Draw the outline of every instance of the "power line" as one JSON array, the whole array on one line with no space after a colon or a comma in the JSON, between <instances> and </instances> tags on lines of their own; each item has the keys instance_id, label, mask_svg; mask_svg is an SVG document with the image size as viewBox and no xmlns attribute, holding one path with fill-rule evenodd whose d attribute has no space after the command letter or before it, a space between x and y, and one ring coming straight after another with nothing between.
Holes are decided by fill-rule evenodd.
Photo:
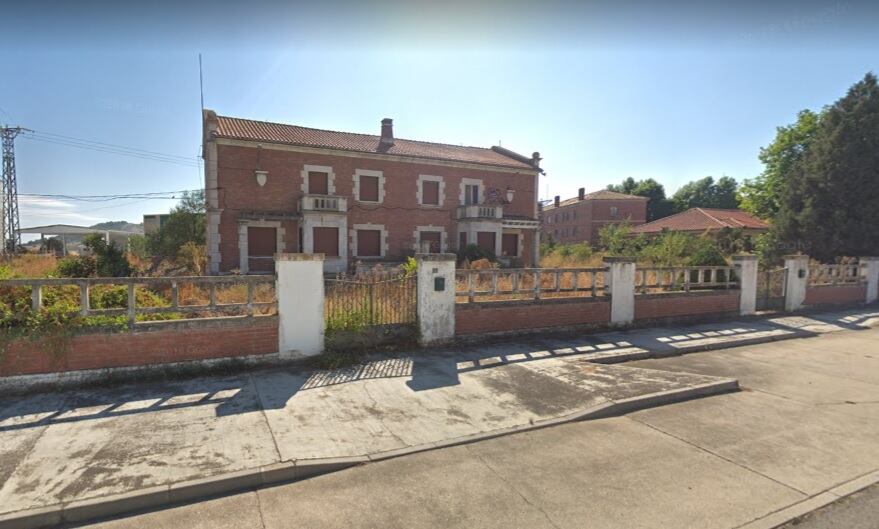
<instances>
[{"instance_id":1,"label":"power line","mask_svg":"<svg viewBox=\"0 0 879 529\"><path fill-rule=\"evenodd\" d=\"M201 189L190 189L186 190L167 191L143 193L134 193L103 195L80 195L58 194L21 193L20 196L51 199L90 202L106 202L116 200L138 199L149 200L160 200L175 199L186 193L191 193L203 190Z\"/></svg>"},{"instance_id":2,"label":"power line","mask_svg":"<svg viewBox=\"0 0 879 529\"><path fill-rule=\"evenodd\" d=\"M198 163L196 159L177 155L169 155L145 150L112 145L99 142L92 142L89 140L66 139L63 137L48 136L44 134L36 133L22 136L25 138L31 140L83 149L98 152L102 152L158 162L174 164L191 167L198 167Z\"/></svg>"}]
</instances>

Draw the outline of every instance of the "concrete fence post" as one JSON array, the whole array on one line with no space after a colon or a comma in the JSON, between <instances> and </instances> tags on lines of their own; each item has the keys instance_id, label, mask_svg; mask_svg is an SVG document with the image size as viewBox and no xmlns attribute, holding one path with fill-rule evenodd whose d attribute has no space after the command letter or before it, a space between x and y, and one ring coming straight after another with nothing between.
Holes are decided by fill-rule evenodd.
<instances>
[{"instance_id":1,"label":"concrete fence post","mask_svg":"<svg viewBox=\"0 0 879 529\"><path fill-rule=\"evenodd\" d=\"M732 259L739 279L740 289L740 315L752 315L756 313L757 292L758 270L758 258L754 255L735 255Z\"/></svg>"},{"instance_id":2,"label":"concrete fence post","mask_svg":"<svg viewBox=\"0 0 879 529\"><path fill-rule=\"evenodd\" d=\"M785 311L795 311L800 309L804 304L808 284L809 262L809 257L805 255L791 255L784 257L785 267L787 271L786 275L785 298Z\"/></svg>"},{"instance_id":3,"label":"concrete fence post","mask_svg":"<svg viewBox=\"0 0 879 529\"><path fill-rule=\"evenodd\" d=\"M435 345L451 341L455 334L455 275L456 255L451 253L417 254L416 259L418 263L417 282L417 314L419 326L419 344L424 345Z\"/></svg>"},{"instance_id":4,"label":"concrete fence post","mask_svg":"<svg viewBox=\"0 0 879 529\"><path fill-rule=\"evenodd\" d=\"M605 257L604 262L608 267L607 278L611 299L611 325L626 325L634 322L635 310L635 273L636 265L634 259L621 257Z\"/></svg>"},{"instance_id":5,"label":"concrete fence post","mask_svg":"<svg viewBox=\"0 0 879 529\"><path fill-rule=\"evenodd\" d=\"M323 268L324 254L307 254L285 253L275 255L276 275L277 273L276 288L279 325L278 333L279 343L279 352L282 358L296 358L316 355L322 353L324 346L324 287Z\"/></svg>"},{"instance_id":6,"label":"concrete fence post","mask_svg":"<svg viewBox=\"0 0 879 529\"><path fill-rule=\"evenodd\" d=\"M865 265L864 269L866 284L866 303L873 303L879 300L879 257L863 257L859 260Z\"/></svg>"}]
</instances>

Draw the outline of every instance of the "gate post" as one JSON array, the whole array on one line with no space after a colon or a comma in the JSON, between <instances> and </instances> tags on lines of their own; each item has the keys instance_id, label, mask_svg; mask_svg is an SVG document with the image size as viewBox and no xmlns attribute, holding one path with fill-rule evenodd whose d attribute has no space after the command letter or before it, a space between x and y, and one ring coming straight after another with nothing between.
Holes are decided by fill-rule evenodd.
<instances>
[{"instance_id":1,"label":"gate post","mask_svg":"<svg viewBox=\"0 0 879 529\"><path fill-rule=\"evenodd\" d=\"M745 254L746 255L735 255L732 259L739 279L740 291L740 315L752 315L756 313L757 292L758 270L758 265L757 256Z\"/></svg>"},{"instance_id":2,"label":"gate post","mask_svg":"<svg viewBox=\"0 0 879 529\"><path fill-rule=\"evenodd\" d=\"M790 255L784 257L786 271L785 306L784 304L785 311L795 311L801 309L805 300L808 283L809 267L809 256L803 255Z\"/></svg>"},{"instance_id":3,"label":"gate post","mask_svg":"<svg viewBox=\"0 0 879 529\"><path fill-rule=\"evenodd\" d=\"M602 260L608 267L607 277L611 298L611 325L626 325L634 322L635 312L635 274L636 264L634 258L620 257L606 257Z\"/></svg>"},{"instance_id":4,"label":"gate post","mask_svg":"<svg viewBox=\"0 0 879 529\"><path fill-rule=\"evenodd\" d=\"M417 313L419 329L419 344L424 345L435 345L451 341L455 334L455 270L456 258L455 254L445 253L446 254L417 254L416 259L418 263L417 276Z\"/></svg>"},{"instance_id":5,"label":"gate post","mask_svg":"<svg viewBox=\"0 0 879 529\"><path fill-rule=\"evenodd\" d=\"M863 257L859 260L865 264L864 271L867 288L866 289L866 297L865 302L868 304L876 302L879 298L879 257Z\"/></svg>"},{"instance_id":6,"label":"gate post","mask_svg":"<svg viewBox=\"0 0 879 529\"><path fill-rule=\"evenodd\" d=\"M283 253L275 255L276 275L276 287L279 327L278 331L279 345L279 353L282 358L296 358L316 355L322 353L324 346L324 281L323 274L324 254Z\"/></svg>"}]
</instances>

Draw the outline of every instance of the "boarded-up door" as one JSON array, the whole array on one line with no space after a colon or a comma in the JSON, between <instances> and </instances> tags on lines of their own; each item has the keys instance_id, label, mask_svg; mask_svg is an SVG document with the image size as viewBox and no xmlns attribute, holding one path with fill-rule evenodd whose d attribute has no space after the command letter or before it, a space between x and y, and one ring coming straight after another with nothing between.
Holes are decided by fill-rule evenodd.
<instances>
[{"instance_id":1,"label":"boarded-up door","mask_svg":"<svg viewBox=\"0 0 879 529\"><path fill-rule=\"evenodd\" d=\"M277 246L277 237L276 228L270 227L248 227L247 237L248 241L248 266L250 272L272 272L274 269L273 255L278 251Z\"/></svg>"},{"instance_id":2,"label":"boarded-up door","mask_svg":"<svg viewBox=\"0 0 879 529\"><path fill-rule=\"evenodd\" d=\"M518 256L518 234L510 234L506 233L502 235L502 255L508 257L514 257Z\"/></svg>"},{"instance_id":3,"label":"boarded-up door","mask_svg":"<svg viewBox=\"0 0 879 529\"><path fill-rule=\"evenodd\" d=\"M420 234L419 251L433 253L439 253L441 250L441 232L436 232L422 231Z\"/></svg>"},{"instance_id":4,"label":"boarded-up door","mask_svg":"<svg viewBox=\"0 0 879 529\"><path fill-rule=\"evenodd\" d=\"M495 232L477 232L477 246L484 251L489 253L491 255L495 255L495 248L496 236Z\"/></svg>"},{"instance_id":5,"label":"boarded-up door","mask_svg":"<svg viewBox=\"0 0 879 529\"><path fill-rule=\"evenodd\" d=\"M338 228L334 227L313 227L313 253L323 253L327 257L335 257L339 255L338 234Z\"/></svg>"},{"instance_id":6,"label":"boarded-up door","mask_svg":"<svg viewBox=\"0 0 879 529\"><path fill-rule=\"evenodd\" d=\"M381 255L380 246L381 233L380 230L357 230L357 257L378 257Z\"/></svg>"},{"instance_id":7,"label":"boarded-up door","mask_svg":"<svg viewBox=\"0 0 879 529\"><path fill-rule=\"evenodd\" d=\"M324 172L308 172L308 190L309 194L328 195L328 174Z\"/></svg>"}]
</instances>

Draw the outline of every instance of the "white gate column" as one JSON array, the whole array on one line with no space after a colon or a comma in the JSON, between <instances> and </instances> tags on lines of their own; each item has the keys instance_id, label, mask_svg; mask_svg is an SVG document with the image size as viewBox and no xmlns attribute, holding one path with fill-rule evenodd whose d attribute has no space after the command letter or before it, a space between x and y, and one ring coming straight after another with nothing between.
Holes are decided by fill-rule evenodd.
<instances>
[{"instance_id":1,"label":"white gate column","mask_svg":"<svg viewBox=\"0 0 879 529\"><path fill-rule=\"evenodd\" d=\"M279 352L282 357L291 358L313 356L322 353L324 346L324 287L323 268L324 254L283 253L275 255L275 261L277 278L276 286L279 326Z\"/></svg>"}]
</instances>

